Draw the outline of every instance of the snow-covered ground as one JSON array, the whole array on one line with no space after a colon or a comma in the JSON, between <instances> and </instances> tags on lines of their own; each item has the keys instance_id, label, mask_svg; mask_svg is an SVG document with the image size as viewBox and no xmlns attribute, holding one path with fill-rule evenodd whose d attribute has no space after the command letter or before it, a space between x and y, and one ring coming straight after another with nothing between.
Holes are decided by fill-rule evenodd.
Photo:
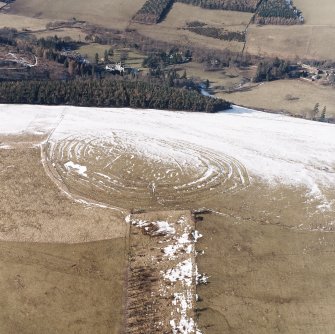
<instances>
[{"instance_id":1,"label":"snow-covered ground","mask_svg":"<svg viewBox=\"0 0 335 334\"><path fill-rule=\"evenodd\" d=\"M285 116L260 112L239 107L235 107L229 111L214 114L175 112L152 110L110 109L67 107L0 105L0 133L11 134L27 131L39 133L48 132L57 127L50 139L57 140L73 134L100 135L107 137L112 131L118 130L136 133L151 138L185 142L231 156L241 162L247 169L251 177L256 176L274 184L278 183L287 185L300 186L305 186L310 190L311 194L320 195L323 187L333 188L335 184L335 125L297 119Z\"/></svg>"}]
</instances>

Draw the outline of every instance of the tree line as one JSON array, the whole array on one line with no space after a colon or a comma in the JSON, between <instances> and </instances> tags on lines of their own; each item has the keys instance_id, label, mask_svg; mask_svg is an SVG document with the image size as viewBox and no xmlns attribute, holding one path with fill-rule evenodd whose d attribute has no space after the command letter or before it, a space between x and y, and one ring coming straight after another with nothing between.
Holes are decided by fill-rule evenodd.
<instances>
[{"instance_id":1,"label":"tree line","mask_svg":"<svg viewBox=\"0 0 335 334\"><path fill-rule=\"evenodd\" d=\"M230 108L230 103L224 100L204 96L193 90L180 89L168 87L167 85L155 85L140 81L113 80L107 79L96 80L90 79L80 79L65 81L56 80L42 81L29 81L29 85L26 81L6 82L0 82L0 103L17 104L65 105L83 106L92 107L124 107L157 109L187 111L207 112L211 113Z\"/></svg>"},{"instance_id":2,"label":"tree line","mask_svg":"<svg viewBox=\"0 0 335 334\"><path fill-rule=\"evenodd\" d=\"M245 42L245 32L235 31L227 31L223 29L215 27L211 27L206 24L202 22L196 21L192 21L194 22L189 22L187 23L185 28L184 29L192 32L196 34L213 38L223 40L230 41Z\"/></svg>"}]
</instances>

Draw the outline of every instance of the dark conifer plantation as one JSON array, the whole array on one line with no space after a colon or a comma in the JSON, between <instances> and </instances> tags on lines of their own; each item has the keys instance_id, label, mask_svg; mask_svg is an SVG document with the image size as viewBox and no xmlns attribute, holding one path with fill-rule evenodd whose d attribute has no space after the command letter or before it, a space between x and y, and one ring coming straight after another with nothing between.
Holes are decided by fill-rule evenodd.
<instances>
[{"instance_id":1,"label":"dark conifer plantation","mask_svg":"<svg viewBox=\"0 0 335 334\"><path fill-rule=\"evenodd\" d=\"M196 91L183 89L172 88L165 85L154 85L149 83L138 81L121 81L105 79L97 80L82 80L60 81L30 81L4 82L0 83L0 103L58 105L90 106L101 107L123 107L142 108L206 112L210 113L230 108L230 103L223 100L206 97Z\"/></svg>"}]
</instances>

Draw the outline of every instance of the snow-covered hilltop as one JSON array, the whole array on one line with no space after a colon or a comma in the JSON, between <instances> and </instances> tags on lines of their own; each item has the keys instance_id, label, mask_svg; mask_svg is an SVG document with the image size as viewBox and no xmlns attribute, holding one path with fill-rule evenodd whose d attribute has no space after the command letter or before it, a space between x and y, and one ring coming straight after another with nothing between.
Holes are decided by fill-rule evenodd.
<instances>
[{"instance_id":1,"label":"snow-covered hilltop","mask_svg":"<svg viewBox=\"0 0 335 334\"><path fill-rule=\"evenodd\" d=\"M207 149L230 156L239 161L246 169L251 177L257 177L273 184L280 184L296 186L305 186L314 196L322 196L322 188L330 188L335 186L335 125L302 120L279 115L264 113L243 108L235 107L231 111L214 114L172 112L152 110L108 109L67 107L61 106L57 107L14 105L0 105L0 133L11 134L24 132L48 133L54 129L50 139L56 141L70 135L77 135L108 136L113 130L130 132L151 138L171 141L182 142ZM147 153L151 156L155 155L163 157L172 153L160 145L154 150L148 148ZM137 145L145 145L145 141L139 141ZM146 151L144 146L141 151Z\"/></svg>"}]
</instances>

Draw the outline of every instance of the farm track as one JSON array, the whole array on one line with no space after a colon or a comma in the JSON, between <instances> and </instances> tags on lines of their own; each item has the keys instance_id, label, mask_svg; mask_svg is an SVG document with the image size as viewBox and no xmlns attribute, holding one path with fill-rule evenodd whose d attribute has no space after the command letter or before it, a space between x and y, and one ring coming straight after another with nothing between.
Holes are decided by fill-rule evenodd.
<instances>
[{"instance_id":1,"label":"farm track","mask_svg":"<svg viewBox=\"0 0 335 334\"><path fill-rule=\"evenodd\" d=\"M146 333L151 334L164 334L175 333L195 333L197 328L195 320L196 287L197 273L195 245L196 240L192 238L191 232L195 230L195 223L189 211L154 212L129 216L127 220L130 224L129 243L129 259L126 286L125 333L130 334ZM181 276L177 281L170 280L166 274L172 271L177 271L182 263L189 263L189 270L185 273L180 272ZM173 230L172 235L166 231L157 232L156 221L166 221ZM178 247L173 255L166 254L165 250L170 247ZM184 240L183 244L177 243L180 238ZM182 331L183 326L188 328Z\"/></svg>"}]
</instances>

